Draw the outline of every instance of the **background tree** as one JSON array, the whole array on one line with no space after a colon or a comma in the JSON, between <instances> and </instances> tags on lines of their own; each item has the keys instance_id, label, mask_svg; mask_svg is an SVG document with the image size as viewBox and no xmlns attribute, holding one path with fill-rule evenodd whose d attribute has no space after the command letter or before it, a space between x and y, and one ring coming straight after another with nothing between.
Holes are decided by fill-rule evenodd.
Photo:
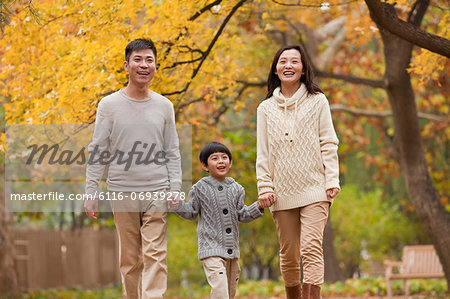
<instances>
[{"instance_id":1,"label":"background tree","mask_svg":"<svg viewBox=\"0 0 450 299\"><path fill-rule=\"evenodd\" d=\"M14 220L13 213L5 211L5 200L4 183L5 179L4 172L4 165L3 144L0 146L0 183L1 187L0 198L0 277L0 293L10 293L14 294L20 291L16 269L14 263L13 245L11 241L11 230ZM11 11L11 7L14 1L8 0L0 0L0 33L3 37L5 25L6 27L10 21ZM0 118L1 122L0 127L0 131L4 137L5 129L5 112L2 106L0 110ZM33 16L37 17L33 9L32 2L28 0L28 4L23 7L25 9ZM3 143L3 137L0 141ZM0 56L2 52L0 49Z\"/></svg>"},{"instance_id":2,"label":"background tree","mask_svg":"<svg viewBox=\"0 0 450 299\"><path fill-rule=\"evenodd\" d=\"M420 27L430 2L426 0L419 0L414 2L411 8L402 12L407 21L403 21L397 17L394 4L382 3L377 0L366 0L372 19L376 22L383 40L386 69L385 74L386 90L393 113L394 123L394 147L398 154L398 160L405 179L408 192L421 222L434 245L444 269L447 281L450 284L450 225L450 217L448 212L443 209L439 195L430 177L422 140L414 93L408 69L410 66L414 43L450 58L450 41L443 37L433 35L423 31Z\"/></svg>"},{"instance_id":3,"label":"background tree","mask_svg":"<svg viewBox=\"0 0 450 299\"><path fill-rule=\"evenodd\" d=\"M19 292L19 288L18 279L14 262L13 245L11 241L11 234L10 230L13 225L13 217L12 213L8 213L5 211L4 198L5 193L6 192L2 191L0 195L0 270L0 293L4 294L7 293L15 293ZM1 172L0 177L3 190L4 175L4 169L3 164L0 167Z\"/></svg>"}]
</instances>

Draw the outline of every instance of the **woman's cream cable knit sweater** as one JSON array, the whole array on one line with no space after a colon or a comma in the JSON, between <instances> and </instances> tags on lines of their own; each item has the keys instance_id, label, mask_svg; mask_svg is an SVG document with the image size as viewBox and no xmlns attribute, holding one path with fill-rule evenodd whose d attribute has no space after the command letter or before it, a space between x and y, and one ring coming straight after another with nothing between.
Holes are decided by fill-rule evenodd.
<instances>
[{"instance_id":1,"label":"woman's cream cable knit sweater","mask_svg":"<svg viewBox=\"0 0 450 299\"><path fill-rule=\"evenodd\" d=\"M273 211L290 209L305 206L316 202L327 201L326 190L334 187L339 188L338 141L333 125L329 105L325 95L321 93L313 95L308 93L306 86L303 84L291 98L286 99L281 93L279 87L274 91L273 96L261 103L257 110L257 155L256 170L259 195L269 192L274 192L277 196L277 202L269 209Z\"/></svg>"}]
</instances>

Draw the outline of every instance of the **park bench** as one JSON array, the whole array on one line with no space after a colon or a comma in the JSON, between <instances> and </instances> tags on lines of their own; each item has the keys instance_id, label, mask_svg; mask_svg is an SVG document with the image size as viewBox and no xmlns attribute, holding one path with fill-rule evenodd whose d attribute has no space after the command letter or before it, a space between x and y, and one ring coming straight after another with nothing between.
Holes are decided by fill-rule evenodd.
<instances>
[{"instance_id":1,"label":"park bench","mask_svg":"<svg viewBox=\"0 0 450 299\"><path fill-rule=\"evenodd\" d=\"M408 279L429 278L443 278L444 276L443 268L435 251L433 245L419 245L415 246L405 246L403 249L402 261L395 261L385 260L384 263L386 267L385 271L387 295L392 296L393 295L392 288L392 280L401 279L404 281L404 290L406 295L408 295Z\"/></svg>"}]
</instances>

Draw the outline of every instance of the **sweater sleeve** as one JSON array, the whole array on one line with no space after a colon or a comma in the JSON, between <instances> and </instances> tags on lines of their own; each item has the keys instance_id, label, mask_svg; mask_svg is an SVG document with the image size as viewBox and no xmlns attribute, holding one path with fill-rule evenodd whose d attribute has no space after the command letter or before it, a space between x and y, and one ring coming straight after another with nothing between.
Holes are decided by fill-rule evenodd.
<instances>
[{"instance_id":1,"label":"sweater sleeve","mask_svg":"<svg viewBox=\"0 0 450 299\"><path fill-rule=\"evenodd\" d=\"M254 202L252 205L248 206L244 205L245 191L243 187L241 187L239 193L238 197L237 206L238 221L240 222L247 223L252 221L264 215L264 209L258 209L258 202Z\"/></svg>"},{"instance_id":2,"label":"sweater sleeve","mask_svg":"<svg viewBox=\"0 0 450 299\"><path fill-rule=\"evenodd\" d=\"M269 164L269 148L267 130L267 118L263 110L260 105L257 110L257 152L256 167L256 171L258 190L259 195L270 192L274 192L274 188L272 178L271 168Z\"/></svg>"},{"instance_id":3,"label":"sweater sleeve","mask_svg":"<svg viewBox=\"0 0 450 299\"><path fill-rule=\"evenodd\" d=\"M170 106L169 117L167 122L164 128L164 150L166 154L168 161L166 165L168 171L170 190L175 191L180 191L181 189L182 178L181 161L179 146L179 142L178 135L176 129L174 112L172 103Z\"/></svg>"},{"instance_id":4,"label":"sweater sleeve","mask_svg":"<svg viewBox=\"0 0 450 299\"><path fill-rule=\"evenodd\" d=\"M189 192L189 196L190 200L188 202L182 201L182 205L181 206L176 212L178 215L185 219L191 220L195 220L199 214L200 212L200 205L197 193L195 186L193 186Z\"/></svg>"},{"instance_id":5,"label":"sweater sleeve","mask_svg":"<svg viewBox=\"0 0 450 299\"><path fill-rule=\"evenodd\" d=\"M96 116L93 138L88 147L88 151L90 155L86 168L86 183L85 192L90 195L95 196L97 193L101 178L102 178L106 165L105 161L100 161L99 157L101 152L109 151L110 147L110 137L112 125L112 120L105 106L105 101L101 100L98 106Z\"/></svg>"},{"instance_id":6,"label":"sweater sleeve","mask_svg":"<svg viewBox=\"0 0 450 299\"><path fill-rule=\"evenodd\" d=\"M338 153L337 155L339 141L336 135L333 124L331 114L330 108L327 100L325 98L320 108L319 117L319 136L322 159L325 171L326 185L326 189L335 188L340 188L339 183L339 172Z\"/></svg>"}]
</instances>

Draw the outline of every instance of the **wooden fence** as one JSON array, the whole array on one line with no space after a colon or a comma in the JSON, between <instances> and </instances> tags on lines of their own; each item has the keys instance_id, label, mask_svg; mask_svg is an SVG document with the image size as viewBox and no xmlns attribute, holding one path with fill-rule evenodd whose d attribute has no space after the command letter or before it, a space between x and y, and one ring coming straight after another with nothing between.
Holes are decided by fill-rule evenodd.
<instances>
[{"instance_id":1,"label":"wooden fence","mask_svg":"<svg viewBox=\"0 0 450 299\"><path fill-rule=\"evenodd\" d=\"M15 264L18 272L19 282L23 289L32 290L57 287L75 287L86 288L99 287L111 283L120 283L120 275L118 261L118 245L116 232L108 229L87 228L74 231L53 231L26 229L15 229L11 231L14 247Z\"/></svg>"}]
</instances>

